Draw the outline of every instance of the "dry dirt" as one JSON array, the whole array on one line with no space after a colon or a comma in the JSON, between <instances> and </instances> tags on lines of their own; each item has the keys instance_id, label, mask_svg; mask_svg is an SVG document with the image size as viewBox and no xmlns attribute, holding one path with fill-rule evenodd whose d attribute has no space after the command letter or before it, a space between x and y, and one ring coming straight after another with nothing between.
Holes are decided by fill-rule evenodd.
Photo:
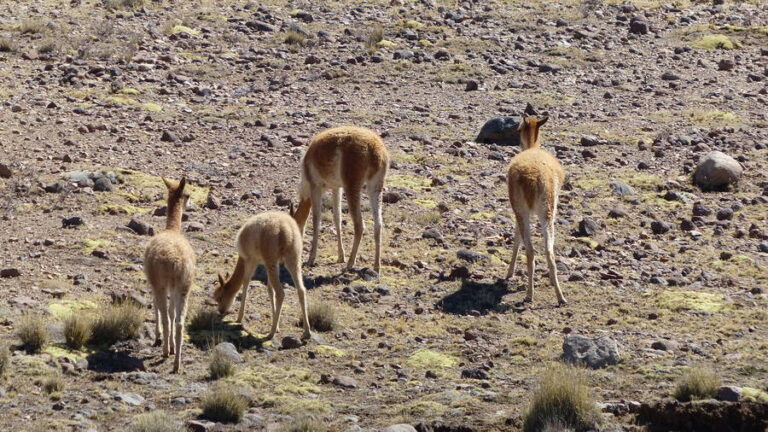
<instances>
[{"instance_id":1,"label":"dry dirt","mask_svg":"<svg viewBox=\"0 0 768 432\"><path fill-rule=\"evenodd\" d=\"M2 177L1 269L17 269L20 276L0 278L0 339L12 347L11 365L0 385L0 426L8 430L125 430L135 415L157 407L182 422L197 418L200 398L208 387L206 343L185 344L183 375L170 375L171 365L153 345L154 313L147 308L142 338L112 346L69 352L62 343L61 318L73 310L91 314L115 294L151 298L140 266L146 238L124 227L134 217L160 230L165 219L151 215L165 199L159 176L186 177L197 186L185 226L198 257L197 283L190 308L206 308L217 271L232 271L236 228L250 215L295 201L300 156L311 135L328 126L356 123L382 133L394 159L387 185L390 203L385 204L384 264L379 280L366 280L365 271L344 275L336 261L330 211L326 212L318 266L305 269L312 301L334 306L340 328L301 348L284 350L252 342L270 326L266 292L259 281L252 284L244 332L229 323L219 336L239 344L245 361L231 381L248 391L253 401L245 420L224 430L276 429L298 415L314 414L334 430L375 430L399 422L462 425L478 431L517 430L541 371L560 357L565 333L611 337L621 345L621 363L586 373L598 402L655 401L672 393L675 379L689 366L713 367L728 384L766 389L768 351L766 245L768 126L768 10L762 1L589 1L360 1L350 2L186 0L182 1L5 0L0 8L0 67L0 162L10 168L10 177ZM539 254L535 304L522 306L524 272L503 283L514 229L505 192L504 169L518 148L473 143L479 128L491 117L520 114L528 103L551 118L542 131L543 145L558 156L568 173L557 220L556 250L567 307L558 307ZM701 192L689 180L697 159L714 149L738 158L745 170L740 183L729 192ZM55 341L40 355L21 351L14 326L25 311L47 317ZM69 181L71 172L115 172L114 190L103 192ZM281 335L298 337L296 293L288 290ZM61 372L65 388L52 398L41 389L40 380ZM368 212L359 266L369 267L373 248ZM714 212L693 221L693 232L680 229L697 201ZM607 428L631 428L634 416L605 414ZM353 377L358 388L344 388L319 380L321 375ZM575 235L585 217L597 222L598 231L586 238ZM651 27L649 34L630 34L630 18L639 17ZM635 193L623 196L614 193L613 181L630 186ZM485 370L485 379L462 378L465 369ZM62 219L78 216L85 224L63 229ZM653 234L652 221L670 223L669 232ZM466 249L483 255L471 263L456 254ZM142 396L136 406L118 399L125 392ZM365 43L380 24L384 40ZM209 193L220 205L218 209L204 207ZM345 220L345 242L351 242L351 225ZM447 281L452 271L469 277ZM651 348L662 340L669 350Z\"/></svg>"}]
</instances>

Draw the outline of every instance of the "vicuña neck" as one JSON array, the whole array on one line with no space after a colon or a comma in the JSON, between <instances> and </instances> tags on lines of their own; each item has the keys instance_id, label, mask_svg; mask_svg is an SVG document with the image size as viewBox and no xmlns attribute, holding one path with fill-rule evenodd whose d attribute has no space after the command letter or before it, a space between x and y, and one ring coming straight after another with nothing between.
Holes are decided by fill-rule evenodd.
<instances>
[{"instance_id":1,"label":"vicu\u00f1a neck","mask_svg":"<svg viewBox=\"0 0 768 432\"><path fill-rule=\"evenodd\" d=\"M294 218L303 234L303 231L310 212L311 206L311 199L305 199L300 202L298 207L294 215Z\"/></svg>"},{"instance_id":2,"label":"vicu\u00f1a neck","mask_svg":"<svg viewBox=\"0 0 768 432\"><path fill-rule=\"evenodd\" d=\"M183 205L179 202L174 202L169 204L167 212L166 230L176 231L180 232L183 212Z\"/></svg>"}]
</instances>

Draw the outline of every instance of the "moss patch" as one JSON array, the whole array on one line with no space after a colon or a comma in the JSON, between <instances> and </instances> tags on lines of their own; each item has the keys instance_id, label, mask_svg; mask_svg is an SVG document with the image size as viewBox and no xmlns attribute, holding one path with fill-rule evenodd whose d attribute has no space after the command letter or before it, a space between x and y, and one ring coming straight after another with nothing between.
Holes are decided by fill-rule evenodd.
<instances>
[{"instance_id":1,"label":"moss patch","mask_svg":"<svg viewBox=\"0 0 768 432\"><path fill-rule=\"evenodd\" d=\"M91 309L95 309L99 306L95 302L88 300L65 300L65 301L53 303L48 306L49 312L56 318L62 319L72 314Z\"/></svg>"},{"instance_id":2,"label":"moss patch","mask_svg":"<svg viewBox=\"0 0 768 432\"><path fill-rule=\"evenodd\" d=\"M439 352L427 349L421 349L414 353L407 361L408 365L412 367L423 368L446 368L455 366L458 362L456 358Z\"/></svg>"},{"instance_id":3,"label":"moss patch","mask_svg":"<svg viewBox=\"0 0 768 432\"><path fill-rule=\"evenodd\" d=\"M742 398L750 401L762 403L768 403L768 393L759 389L750 387L742 387Z\"/></svg>"},{"instance_id":4,"label":"moss patch","mask_svg":"<svg viewBox=\"0 0 768 432\"><path fill-rule=\"evenodd\" d=\"M200 34L200 31L183 25L175 25L170 29L171 34L186 33L192 35L196 35Z\"/></svg>"},{"instance_id":5,"label":"moss patch","mask_svg":"<svg viewBox=\"0 0 768 432\"><path fill-rule=\"evenodd\" d=\"M146 102L141 105L142 109L152 112L159 112L163 110L163 109L162 105L156 103L150 102Z\"/></svg>"},{"instance_id":6,"label":"moss patch","mask_svg":"<svg viewBox=\"0 0 768 432\"><path fill-rule=\"evenodd\" d=\"M128 204L103 204L99 206L98 210L100 214L124 214L131 215L148 213L151 209L136 206Z\"/></svg>"},{"instance_id":7,"label":"moss patch","mask_svg":"<svg viewBox=\"0 0 768 432\"><path fill-rule=\"evenodd\" d=\"M414 176L402 175L394 175L388 177L386 181L387 186L394 187L403 187L416 190L426 188L431 186L431 180L427 178Z\"/></svg>"},{"instance_id":8,"label":"moss patch","mask_svg":"<svg viewBox=\"0 0 768 432\"><path fill-rule=\"evenodd\" d=\"M659 306L676 312L688 310L710 312L719 312L730 309L728 304L727 304L723 295L689 291L664 291L659 294L658 301Z\"/></svg>"},{"instance_id":9,"label":"moss patch","mask_svg":"<svg viewBox=\"0 0 768 432\"><path fill-rule=\"evenodd\" d=\"M107 247L113 246L115 244L107 240L99 239L85 239L82 243L81 249L84 253L89 254L95 250Z\"/></svg>"},{"instance_id":10,"label":"moss patch","mask_svg":"<svg viewBox=\"0 0 768 432\"><path fill-rule=\"evenodd\" d=\"M161 190L164 191L167 189L159 176L148 174L143 172L125 169L114 169L126 185L142 190L147 189L151 189L157 191ZM190 202L196 205L202 205L207 199L210 188L206 187L198 186L188 183L185 189L190 195Z\"/></svg>"},{"instance_id":11,"label":"moss patch","mask_svg":"<svg viewBox=\"0 0 768 432\"><path fill-rule=\"evenodd\" d=\"M314 350L315 353L322 356L334 357L339 358L344 357L347 355L346 351L329 345L318 345Z\"/></svg>"},{"instance_id":12,"label":"moss patch","mask_svg":"<svg viewBox=\"0 0 768 432\"><path fill-rule=\"evenodd\" d=\"M733 49L739 45L731 41L729 37L723 34L709 34L701 37L694 45L695 48L700 49L710 50L715 49Z\"/></svg>"}]
</instances>

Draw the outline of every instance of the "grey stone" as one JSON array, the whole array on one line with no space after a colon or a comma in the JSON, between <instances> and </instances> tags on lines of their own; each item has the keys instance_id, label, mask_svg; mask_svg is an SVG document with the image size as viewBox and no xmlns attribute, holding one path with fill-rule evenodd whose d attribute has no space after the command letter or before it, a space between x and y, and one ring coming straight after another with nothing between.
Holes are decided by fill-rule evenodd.
<instances>
[{"instance_id":1,"label":"grey stone","mask_svg":"<svg viewBox=\"0 0 768 432\"><path fill-rule=\"evenodd\" d=\"M636 191L630 186L624 183L615 181L608 184L611 188L613 194L619 196L625 196L636 195Z\"/></svg>"},{"instance_id":2,"label":"grey stone","mask_svg":"<svg viewBox=\"0 0 768 432\"><path fill-rule=\"evenodd\" d=\"M737 402L741 399L742 391L741 387L731 386L723 386L718 389L716 398L722 401Z\"/></svg>"},{"instance_id":3,"label":"grey stone","mask_svg":"<svg viewBox=\"0 0 768 432\"><path fill-rule=\"evenodd\" d=\"M118 393L114 395L114 399L130 405L137 406L143 404L145 400L142 396L134 393Z\"/></svg>"},{"instance_id":4,"label":"grey stone","mask_svg":"<svg viewBox=\"0 0 768 432\"><path fill-rule=\"evenodd\" d=\"M651 344L651 348L656 350L667 351L675 351L677 348L677 344L671 341L667 340L657 340L659 341L655 341Z\"/></svg>"},{"instance_id":5,"label":"grey stone","mask_svg":"<svg viewBox=\"0 0 768 432\"><path fill-rule=\"evenodd\" d=\"M671 225L668 223L660 221L653 221L651 224L651 229L654 234L662 234L666 233L671 229Z\"/></svg>"},{"instance_id":6,"label":"grey stone","mask_svg":"<svg viewBox=\"0 0 768 432\"><path fill-rule=\"evenodd\" d=\"M457 251L457 258L470 262L475 262L483 259L487 259L488 257L487 255L465 249Z\"/></svg>"},{"instance_id":7,"label":"grey stone","mask_svg":"<svg viewBox=\"0 0 768 432\"><path fill-rule=\"evenodd\" d=\"M154 235L154 230L152 226L133 217L126 226L134 232L139 235Z\"/></svg>"},{"instance_id":8,"label":"grey stone","mask_svg":"<svg viewBox=\"0 0 768 432\"><path fill-rule=\"evenodd\" d=\"M701 159L694 172L693 179L694 184L705 191L714 190L723 190L738 182L742 174L743 169L737 160L719 151L715 151L708 154Z\"/></svg>"},{"instance_id":9,"label":"grey stone","mask_svg":"<svg viewBox=\"0 0 768 432\"><path fill-rule=\"evenodd\" d=\"M475 140L478 143L506 145L507 146L520 146L520 139L518 131L519 121L517 118L509 117L497 117L489 120L482 126L481 130Z\"/></svg>"},{"instance_id":10,"label":"grey stone","mask_svg":"<svg viewBox=\"0 0 768 432\"><path fill-rule=\"evenodd\" d=\"M358 386L357 382L354 378L346 376L338 376L333 379L332 384L340 387L347 388L357 388Z\"/></svg>"},{"instance_id":11,"label":"grey stone","mask_svg":"<svg viewBox=\"0 0 768 432\"><path fill-rule=\"evenodd\" d=\"M397 424L388 427L381 430L381 432L417 432L417 431L412 425L406 424Z\"/></svg>"},{"instance_id":12,"label":"grey stone","mask_svg":"<svg viewBox=\"0 0 768 432\"><path fill-rule=\"evenodd\" d=\"M93 190L99 192L109 192L113 190L113 185L109 178L103 176L99 176L101 177L96 178L94 182Z\"/></svg>"},{"instance_id":13,"label":"grey stone","mask_svg":"<svg viewBox=\"0 0 768 432\"><path fill-rule=\"evenodd\" d=\"M579 223L578 227L577 236L582 237L590 237L597 233L601 228L600 224L594 220L590 218L583 218Z\"/></svg>"},{"instance_id":14,"label":"grey stone","mask_svg":"<svg viewBox=\"0 0 768 432\"><path fill-rule=\"evenodd\" d=\"M443 236L438 229L431 228L426 230L422 233L422 238L428 239L443 240Z\"/></svg>"},{"instance_id":15,"label":"grey stone","mask_svg":"<svg viewBox=\"0 0 768 432\"><path fill-rule=\"evenodd\" d=\"M234 345L228 342L222 342L215 346L214 351L219 354L229 359L235 363L243 363L244 361Z\"/></svg>"},{"instance_id":16,"label":"grey stone","mask_svg":"<svg viewBox=\"0 0 768 432\"><path fill-rule=\"evenodd\" d=\"M617 343L612 339L608 337L602 337L594 339L579 335L567 335L563 343L563 360L572 364L583 364L588 367L593 369L597 369L616 364L620 361L620 355Z\"/></svg>"},{"instance_id":17,"label":"grey stone","mask_svg":"<svg viewBox=\"0 0 768 432\"><path fill-rule=\"evenodd\" d=\"M202 420L189 420L186 424L187 430L194 432L207 432L212 430L216 427L216 423L210 421Z\"/></svg>"}]
</instances>

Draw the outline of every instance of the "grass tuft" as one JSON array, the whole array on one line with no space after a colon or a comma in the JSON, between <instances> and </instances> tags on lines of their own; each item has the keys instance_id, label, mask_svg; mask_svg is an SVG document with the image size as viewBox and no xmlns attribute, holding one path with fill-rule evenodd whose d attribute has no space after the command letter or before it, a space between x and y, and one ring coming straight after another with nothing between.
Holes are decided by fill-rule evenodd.
<instances>
[{"instance_id":1,"label":"grass tuft","mask_svg":"<svg viewBox=\"0 0 768 432\"><path fill-rule=\"evenodd\" d=\"M335 330L338 326L335 313L336 311L332 304L324 302L319 302L317 303L311 303L308 307L308 318L311 329L321 332L326 332ZM299 324L301 326L300 321Z\"/></svg>"},{"instance_id":2,"label":"grass tuft","mask_svg":"<svg viewBox=\"0 0 768 432\"><path fill-rule=\"evenodd\" d=\"M47 345L50 339L50 335L48 330L46 321L42 317L31 314L26 314L20 318L17 330L17 334L25 350L30 353L38 353Z\"/></svg>"},{"instance_id":3,"label":"grass tuft","mask_svg":"<svg viewBox=\"0 0 768 432\"><path fill-rule=\"evenodd\" d=\"M93 320L91 341L95 344L100 345L111 345L118 341L138 338L140 329L144 321L143 313L143 309L140 305L133 301L125 301L111 304L107 307Z\"/></svg>"},{"instance_id":4,"label":"grass tuft","mask_svg":"<svg viewBox=\"0 0 768 432\"><path fill-rule=\"evenodd\" d=\"M185 430L174 419L165 412L161 410L141 414L135 417L132 423L128 429L128 432L179 432Z\"/></svg>"},{"instance_id":5,"label":"grass tuft","mask_svg":"<svg viewBox=\"0 0 768 432\"><path fill-rule=\"evenodd\" d=\"M305 34L295 31L288 31L285 35L284 42L289 45L296 45L300 46L305 44L307 38Z\"/></svg>"},{"instance_id":6,"label":"grass tuft","mask_svg":"<svg viewBox=\"0 0 768 432\"><path fill-rule=\"evenodd\" d=\"M10 365L10 352L8 346L4 345L5 344L0 344L0 378L4 377L7 372Z\"/></svg>"},{"instance_id":7,"label":"grass tuft","mask_svg":"<svg viewBox=\"0 0 768 432\"><path fill-rule=\"evenodd\" d=\"M289 423L281 427L279 431L282 432L327 432L328 428L322 421L310 416L304 416L295 418Z\"/></svg>"},{"instance_id":8,"label":"grass tuft","mask_svg":"<svg viewBox=\"0 0 768 432\"><path fill-rule=\"evenodd\" d=\"M244 396L237 392L231 385L219 384L208 391L203 397L201 402L202 408L202 412L201 417L211 421L223 423L239 423L248 407L248 403Z\"/></svg>"},{"instance_id":9,"label":"grass tuft","mask_svg":"<svg viewBox=\"0 0 768 432\"><path fill-rule=\"evenodd\" d=\"M376 23L371 31L367 37L365 41L365 46L368 52L375 52L378 46L376 45L384 39L384 30L382 26Z\"/></svg>"},{"instance_id":10,"label":"grass tuft","mask_svg":"<svg viewBox=\"0 0 768 432\"><path fill-rule=\"evenodd\" d=\"M64 390L65 383L62 377L58 375L51 375L44 380L42 384L42 388L46 394L50 395L59 393Z\"/></svg>"},{"instance_id":11,"label":"grass tuft","mask_svg":"<svg viewBox=\"0 0 768 432\"><path fill-rule=\"evenodd\" d=\"M213 309L207 308L197 309L192 313L190 314L186 325L189 332L203 331L211 331L217 328L221 322L221 317L219 313Z\"/></svg>"},{"instance_id":12,"label":"grass tuft","mask_svg":"<svg viewBox=\"0 0 768 432\"><path fill-rule=\"evenodd\" d=\"M23 20L19 25L18 29L21 34L35 34L43 32L45 28L45 24L42 20L36 19Z\"/></svg>"},{"instance_id":13,"label":"grass tuft","mask_svg":"<svg viewBox=\"0 0 768 432\"><path fill-rule=\"evenodd\" d=\"M37 52L40 54L49 54L53 53L58 52L59 48L57 41L52 39L44 41L40 46L37 47Z\"/></svg>"},{"instance_id":14,"label":"grass tuft","mask_svg":"<svg viewBox=\"0 0 768 432\"><path fill-rule=\"evenodd\" d=\"M600 419L599 412L584 377L577 368L560 364L555 364L544 373L538 388L534 394L533 399L524 420L524 432L538 432L546 429L553 430L585 430L594 428Z\"/></svg>"},{"instance_id":15,"label":"grass tuft","mask_svg":"<svg viewBox=\"0 0 768 432\"><path fill-rule=\"evenodd\" d=\"M89 342L92 334L92 324L90 319L88 316L78 313L73 313L66 317L64 321L64 330L65 342L68 347L75 350L79 350Z\"/></svg>"},{"instance_id":16,"label":"grass tuft","mask_svg":"<svg viewBox=\"0 0 768 432\"><path fill-rule=\"evenodd\" d=\"M145 6L147 0L111 0L107 2L107 8L113 10L127 10L138 9Z\"/></svg>"},{"instance_id":17,"label":"grass tuft","mask_svg":"<svg viewBox=\"0 0 768 432\"><path fill-rule=\"evenodd\" d=\"M0 37L0 52L12 52L16 50L16 46L12 39L4 37Z\"/></svg>"},{"instance_id":18,"label":"grass tuft","mask_svg":"<svg viewBox=\"0 0 768 432\"><path fill-rule=\"evenodd\" d=\"M216 380L232 376L235 374L235 366L232 359L216 350L214 350L211 356L209 367L209 376L212 380Z\"/></svg>"},{"instance_id":19,"label":"grass tuft","mask_svg":"<svg viewBox=\"0 0 768 432\"><path fill-rule=\"evenodd\" d=\"M683 374L678 381L674 393L674 398L680 401L685 402L694 400L707 399L714 397L718 389L721 385L721 381L718 375L711 369L696 367L692 367Z\"/></svg>"}]
</instances>

